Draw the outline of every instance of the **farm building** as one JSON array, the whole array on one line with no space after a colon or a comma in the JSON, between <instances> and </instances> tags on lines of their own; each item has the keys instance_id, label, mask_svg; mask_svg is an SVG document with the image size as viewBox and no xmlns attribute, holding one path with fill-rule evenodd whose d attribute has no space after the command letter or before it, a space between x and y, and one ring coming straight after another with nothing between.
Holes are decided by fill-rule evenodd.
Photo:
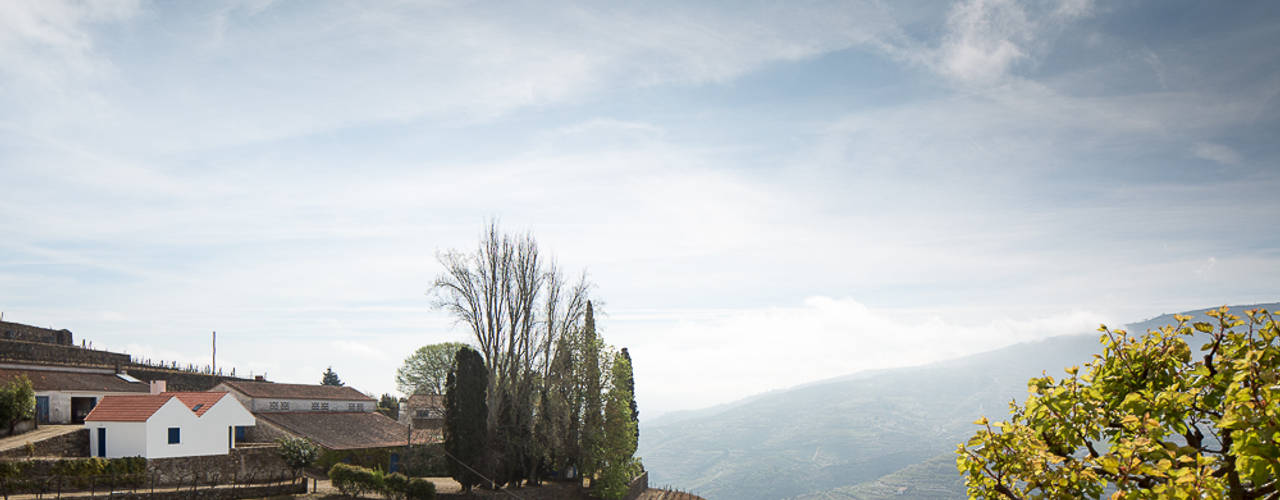
<instances>
[{"instance_id":1,"label":"farm building","mask_svg":"<svg viewBox=\"0 0 1280 500\"><path fill-rule=\"evenodd\" d=\"M0 382L6 382L23 375L31 381L36 394L36 417L39 424L82 424L86 416L103 397L111 395L145 394L150 392L150 385L109 368L58 367L18 364L0 364Z\"/></svg>"},{"instance_id":2,"label":"farm building","mask_svg":"<svg viewBox=\"0 0 1280 500\"><path fill-rule=\"evenodd\" d=\"M118 396L105 396L85 419L85 426L90 432L90 451L93 456L109 458L140 456L147 458L160 458L227 454L235 445L234 428L255 425L255 418L237 399L224 392L166 392L157 394Z\"/></svg>"}]
</instances>

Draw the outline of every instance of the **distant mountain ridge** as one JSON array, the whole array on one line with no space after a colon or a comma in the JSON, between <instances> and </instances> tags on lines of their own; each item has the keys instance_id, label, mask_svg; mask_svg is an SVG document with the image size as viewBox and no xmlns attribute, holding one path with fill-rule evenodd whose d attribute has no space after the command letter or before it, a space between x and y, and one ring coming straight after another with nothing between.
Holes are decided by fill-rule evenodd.
<instances>
[{"instance_id":1,"label":"distant mountain ridge","mask_svg":"<svg viewBox=\"0 0 1280 500\"><path fill-rule=\"evenodd\" d=\"M1027 380L1044 372L1057 377L1068 366L1085 364L1101 349L1096 331L1077 335L1058 336L917 367L857 373L754 396L711 408L670 415L642 425L640 452L655 484L676 484L709 499L780 499L964 498L963 484L955 472L952 451L974 431L972 421L982 414L997 420L1006 414L1010 399L1024 400ZM1172 312L1126 326L1135 333L1174 322ZM1231 307L1235 312L1258 307L1272 310L1280 308L1278 303ZM1179 313L1200 318L1212 307Z\"/></svg>"}]
</instances>

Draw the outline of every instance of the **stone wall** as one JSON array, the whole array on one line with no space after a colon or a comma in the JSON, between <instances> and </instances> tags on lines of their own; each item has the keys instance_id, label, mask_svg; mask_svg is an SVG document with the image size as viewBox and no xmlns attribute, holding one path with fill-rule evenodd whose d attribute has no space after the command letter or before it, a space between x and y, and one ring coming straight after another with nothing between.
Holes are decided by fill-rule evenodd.
<instances>
[{"instance_id":1,"label":"stone wall","mask_svg":"<svg viewBox=\"0 0 1280 500\"><path fill-rule=\"evenodd\" d=\"M0 321L0 338L52 344L73 345L73 333L66 329L56 330L17 323Z\"/></svg>"},{"instance_id":2,"label":"stone wall","mask_svg":"<svg viewBox=\"0 0 1280 500\"><path fill-rule=\"evenodd\" d=\"M32 443L35 451L33 456L40 457L66 457L71 458L88 457L90 449L89 444L89 429L80 429L73 432ZM28 456L28 450L24 446L0 452L0 458L24 458Z\"/></svg>"},{"instance_id":3,"label":"stone wall","mask_svg":"<svg viewBox=\"0 0 1280 500\"><path fill-rule=\"evenodd\" d=\"M70 345L60 345L0 338L0 359L16 361L27 361L43 364L70 365L91 365L112 367L119 366L123 367L130 363L130 355L83 348Z\"/></svg>"},{"instance_id":4,"label":"stone wall","mask_svg":"<svg viewBox=\"0 0 1280 500\"><path fill-rule=\"evenodd\" d=\"M172 485L191 484L194 480L200 484L241 482L293 477L293 472L278 455L278 446L257 446L255 447L235 448L227 455L218 455L153 459L148 460L147 473L159 485Z\"/></svg>"}]
</instances>

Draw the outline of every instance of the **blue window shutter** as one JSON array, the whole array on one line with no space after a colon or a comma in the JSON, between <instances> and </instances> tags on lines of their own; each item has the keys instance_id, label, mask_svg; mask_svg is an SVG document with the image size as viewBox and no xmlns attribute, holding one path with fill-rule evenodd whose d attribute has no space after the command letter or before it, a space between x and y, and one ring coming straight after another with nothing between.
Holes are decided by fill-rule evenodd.
<instances>
[{"instance_id":1,"label":"blue window shutter","mask_svg":"<svg viewBox=\"0 0 1280 500\"><path fill-rule=\"evenodd\" d=\"M180 428L172 427L168 429L168 444L180 444Z\"/></svg>"}]
</instances>

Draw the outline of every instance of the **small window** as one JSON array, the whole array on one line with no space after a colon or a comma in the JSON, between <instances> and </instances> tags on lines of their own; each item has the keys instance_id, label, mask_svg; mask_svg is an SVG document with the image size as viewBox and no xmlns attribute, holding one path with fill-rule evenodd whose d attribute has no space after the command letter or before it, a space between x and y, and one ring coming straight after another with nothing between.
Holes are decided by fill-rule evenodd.
<instances>
[{"instance_id":1,"label":"small window","mask_svg":"<svg viewBox=\"0 0 1280 500\"><path fill-rule=\"evenodd\" d=\"M280 403L276 401L271 401L269 404L269 408L272 410L276 410L280 409Z\"/></svg>"},{"instance_id":2,"label":"small window","mask_svg":"<svg viewBox=\"0 0 1280 500\"><path fill-rule=\"evenodd\" d=\"M280 409L284 410L288 410L290 407L290 403L286 401L282 401L281 403L280 401Z\"/></svg>"},{"instance_id":3,"label":"small window","mask_svg":"<svg viewBox=\"0 0 1280 500\"><path fill-rule=\"evenodd\" d=\"M311 405L311 410L316 411L320 409L320 403L318 402L312 402Z\"/></svg>"},{"instance_id":4,"label":"small window","mask_svg":"<svg viewBox=\"0 0 1280 500\"><path fill-rule=\"evenodd\" d=\"M321 404L321 409L327 411L329 410L329 404L328 402L324 402L322 403Z\"/></svg>"},{"instance_id":5,"label":"small window","mask_svg":"<svg viewBox=\"0 0 1280 500\"><path fill-rule=\"evenodd\" d=\"M199 411L203 406L203 404L201 402L200 404L196 404L192 409L193 413L195 411Z\"/></svg>"},{"instance_id":6,"label":"small window","mask_svg":"<svg viewBox=\"0 0 1280 500\"><path fill-rule=\"evenodd\" d=\"M172 427L168 429L168 444L180 444L180 428Z\"/></svg>"},{"instance_id":7,"label":"small window","mask_svg":"<svg viewBox=\"0 0 1280 500\"><path fill-rule=\"evenodd\" d=\"M351 411L356 411L357 407L357 404L355 403L349 403L348 406L348 410Z\"/></svg>"}]
</instances>

